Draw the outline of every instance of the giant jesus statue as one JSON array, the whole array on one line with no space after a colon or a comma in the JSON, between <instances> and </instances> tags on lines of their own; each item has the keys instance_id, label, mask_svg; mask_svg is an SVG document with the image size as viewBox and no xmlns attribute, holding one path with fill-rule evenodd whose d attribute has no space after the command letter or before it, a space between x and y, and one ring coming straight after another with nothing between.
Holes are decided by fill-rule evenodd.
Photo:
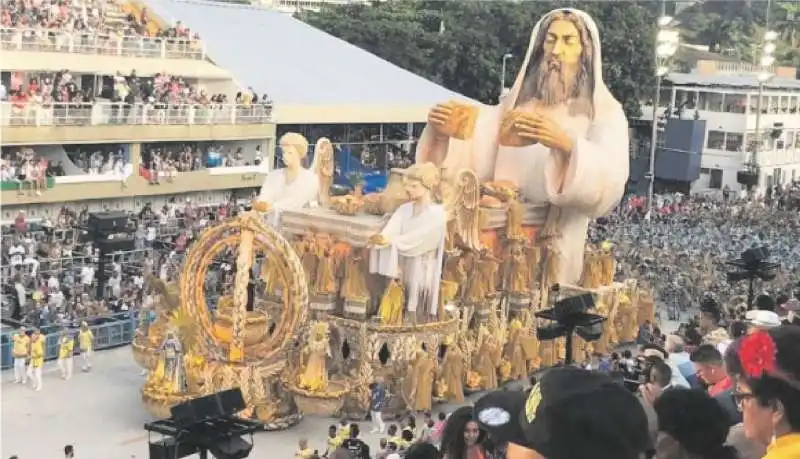
<instances>
[{"instance_id":1,"label":"giant jesus statue","mask_svg":"<svg viewBox=\"0 0 800 459\"><path fill-rule=\"evenodd\" d=\"M621 105L611 94L602 80L600 41L597 26L587 13L573 9L557 9L545 15L534 27L524 62L511 90L497 106L480 107L463 140L448 135L446 127L459 116L451 103L439 104L431 110L417 150L417 163L431 161L450 173L466 168L472 168L481 180L509 180L519 185L524 200L536 204L547 204L557 217L553 245L561 257L557 282L574 283L580 279L583 263L583 254L589 220L609 212L621 198L628 176L628 124Z\"/></svg>"}]
</instances>

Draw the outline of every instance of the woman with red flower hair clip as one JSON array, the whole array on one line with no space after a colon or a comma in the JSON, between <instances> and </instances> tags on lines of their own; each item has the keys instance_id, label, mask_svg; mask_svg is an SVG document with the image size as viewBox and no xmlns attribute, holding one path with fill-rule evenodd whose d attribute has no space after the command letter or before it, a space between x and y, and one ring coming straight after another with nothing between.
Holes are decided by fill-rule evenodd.
<instances>
[{"instance_id":1,"label":"woman with red flower hair clip","mask_svg":"<svg viewBox=\"0 0 800 459\"><path fill-rule=\"evenodd\" d=\"M736 386L734 397L743 415L743 426L746 437L767 447L767 453L763 459L800 459L800 327L788 325L778 327L753 333L739 339L727 351L725 361L728 373L735 378Z\"/></svg>"}]
</instances>

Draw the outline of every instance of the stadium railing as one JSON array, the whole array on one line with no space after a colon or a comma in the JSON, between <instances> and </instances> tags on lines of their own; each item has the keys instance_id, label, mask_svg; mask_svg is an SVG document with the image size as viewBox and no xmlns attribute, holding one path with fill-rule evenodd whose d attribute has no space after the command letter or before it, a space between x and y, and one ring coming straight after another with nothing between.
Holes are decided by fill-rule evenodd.
<instances>
[{"instance_id":1,"label":"stadium railing","mask_svg":"<svg viewBox=\"0 0 800 459\"><path fill-rule=\"evenodd\" d=\"M13 102L3 102L0 108L2 126L85 126L108 125L218 125L259 124L272 122L272 106L259 104L251 105L205 105L191 104L169 105L156 105L140 103L130 104L108 102L86 103L73 103L41 104Z\"/></svg>"},{"instance_id":2,"label":"stadium railing","mask_svg":"<svg viewBox=\"0 0 800 459\"><path fill-rule=\"evenodd\" d=\"M0 46L3 51L32 51L119 56L149 58L187 59L202 60L206 57L204 44L198 40L139 36L121 36L113 34L90 32L72 32L61 30L41 30L18 28L0 28Z\"/></svg>"},{"instance_id":3,"label":"stadium railing","mask_svg":"<svg viewBox=\"0 0 800 459\"><path fill-rule=\"evenodd\" d=\"M130 344L133 340L138 322L134 315L127 313L100 317L92 319L90 326L94 336L94 350L101 350ZM60 332L62 328L56 325L43 327L42 331L45 335L45 360L54 360L58 358ZM13 364L12 351L12 337L16 330L10 329L2 332L0 339L0 368L5 369L11 368ZM77 340L79 320L66 326L72 336ZM76 340L75 355L79 354L79 347Z\"/></svg>"}]
</instances>

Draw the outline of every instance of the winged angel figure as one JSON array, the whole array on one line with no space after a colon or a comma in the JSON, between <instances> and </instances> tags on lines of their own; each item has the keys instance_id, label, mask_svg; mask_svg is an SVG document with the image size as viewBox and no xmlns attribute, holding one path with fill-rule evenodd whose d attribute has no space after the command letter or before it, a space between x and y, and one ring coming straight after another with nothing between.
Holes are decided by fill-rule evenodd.
<instances>
[{"instance_id":1,"label":"winged angel figure","mask_svg":"<svg viewBox=\"0 0 800 459\"><path fill-rule=\"evenodd\" d=\"M447 227L446 250L452 250L458 247L462 247L474 250L480 250L481 245L479 237L479 215L480 183L475 173L468 169L462 169L455 176L452 182L443 181L442 186L442 200L447 212Z\"/></svg>"}]
</instances>

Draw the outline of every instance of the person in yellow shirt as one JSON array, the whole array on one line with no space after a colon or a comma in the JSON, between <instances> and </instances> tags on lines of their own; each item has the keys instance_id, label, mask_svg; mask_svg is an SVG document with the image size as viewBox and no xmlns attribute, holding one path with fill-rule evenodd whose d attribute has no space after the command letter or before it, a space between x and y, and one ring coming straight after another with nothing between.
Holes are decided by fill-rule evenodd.
<instances>
[{"instance_id":1,"label":"person in yellow shirt","mask_svg":"<svg viewBox=\"0 0 800 459\"><path fill-rule=\"evenodd\" d=\"M74 339L66 329L61 334L59 341L59 346L58 365L62 379L67 380L71 379L73 368Z\"/></svg>"},{"instance_id":2,"label":"person in yellow shirt","mask_svg":"<svg viewBox=\"0 0 800 459\"><path fill-rule=\"evenodd\" d=\"M336 425L330 425L328 429L328 437L326 440L326 450L322 457L329 457L335 450L341 446L343 439L339 437Z\"/></svg>"},{"instance_id":3,"label":"person in yellow shirt","mask_svg":"<svg viewBox=\"0 0 800 459\"><path fill-rule=\"evenodd\" d=\"M295 455L295 459L310 459L315 455L315 451L308 447L308 440L304 438L300 438L298 443L299 449Z\"/></svg>"},{"instance_id":4,"label":"person in yellow shirt","mask_svg":"<svg viewBox=\"0 0 800 459\"><path fill-rule=\"evenodd\" d=\"M20 327L16 333L12 337L12 354L13 358L15 382L19 384L26 384L27 380L26 361L28 357L30 349L30 337L27 335L25 327Z\"/></svg>"},{"instance_id":5,"label":"person in yellow shirt","mask_svg":"<svg viewBox=\"0 0 800 459\"><path fill-rule=\"evenodd\" d=\"M87 323L83 321L80 326L78 337L80 352L83 359L82 371L87 372L91 370L91 359L93 347L93 341L94 337L92 332Z\"/></svg>"},{"instance_id":6,"label":"person in yellow shirt","mask_svg":"<svg viewBox=\"0 0 800 459\"><path fill-rule=\"evenodd\" d=\"M42 368L44 363L45 353L45 338L38 330L34 330L31 337L30 348L29 376L32 378L35 391L40 391L42 388Z\"/></svg>"}]
</instances>

